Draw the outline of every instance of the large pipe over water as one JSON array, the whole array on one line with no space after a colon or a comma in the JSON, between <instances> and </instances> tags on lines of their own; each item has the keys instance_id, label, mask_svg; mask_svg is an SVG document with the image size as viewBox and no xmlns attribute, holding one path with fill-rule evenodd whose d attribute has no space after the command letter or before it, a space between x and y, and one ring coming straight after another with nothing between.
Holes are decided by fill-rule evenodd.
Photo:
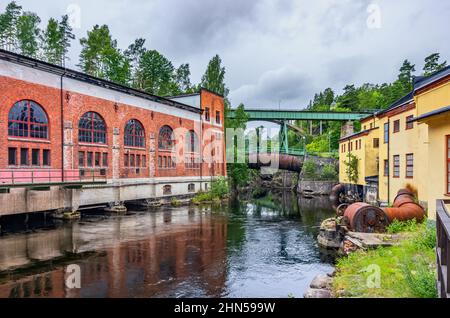
<instances>
[{"instance_id":1,"label":"large pipe over water","mask_svg":"<svg viewBox=\"0 0 450 318\"><path fill-rule=\"evenodd\" d=\"M249 164L248 164L251 169L258 169L262 167L272 167L278 169L291 171L296 172L300 172L302 168L303 164L303 157L291 156L292 155L279 154L261 153L259 154L250 154L249 157Z\"/></svg>"}]
</instances>

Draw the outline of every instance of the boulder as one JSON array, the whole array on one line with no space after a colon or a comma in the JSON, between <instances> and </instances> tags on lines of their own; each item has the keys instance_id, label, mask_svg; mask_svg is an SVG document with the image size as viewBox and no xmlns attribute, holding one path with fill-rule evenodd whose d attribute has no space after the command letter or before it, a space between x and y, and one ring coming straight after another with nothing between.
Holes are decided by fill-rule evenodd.
<instances>
[{"instance_id":1,"label":"boulder","mask_svg":"<svg viewBox=\"0 0 450 318\"><path fill-rule=\"evenodd\" d=\"M325 274L321 274L317 276L316 276L312 282L310 286L311 289L330 289L332 285L332 278Z\"/></svg>"},{"instance_id":2,"label":"boulder","mask_svg":"<svg viewBox=\"0 0 450 318\"><path fill-rule=\"evenodd\" d=\"M332 298L331 292L329 290L325 289L314 289L310 288L304 295L304 298L311 298L309 299L316 298Z\"/></svg>"}]
</instances>

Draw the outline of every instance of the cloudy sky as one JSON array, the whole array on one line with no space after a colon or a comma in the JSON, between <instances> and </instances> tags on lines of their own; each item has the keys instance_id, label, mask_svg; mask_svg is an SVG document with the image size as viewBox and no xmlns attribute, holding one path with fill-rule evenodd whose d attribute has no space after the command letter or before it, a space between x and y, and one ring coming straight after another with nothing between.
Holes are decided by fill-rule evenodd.
<instances>
[{"instance_id":1,"label":"cloudy sky","mask_svg":"<svg viewBox=\"0 0 450 318\"><path fill-rule=\"evenodd\" d=\"M394 79L403 60L407 58L417 64L417 69L422 69L424 57L434 52L440 52L443 58L450 61L450 1L434 0L277 0L61 0L57 1L41 0L17 0L26 10L36 12L45 22L50 17L59 17L67 12L72 13L79 11L79 24L75 31L78 40L73 44L70 66L75 67L80 49L78 39L96 24L107 24L123 50L138 37L147 38L147 48L156 49L168 57L177 66L182 63L190 62L193 82L198 82L210 58L217 53L221 56L227 71L227 82L233 104L245 103L248 108L268 107L301 109L307 105L314 93L329 87L339 91L348 83L360 84L365 82L380 83ZM0 8L2 11L8 1L1 0Z\"/></svg>"}]
</instances>

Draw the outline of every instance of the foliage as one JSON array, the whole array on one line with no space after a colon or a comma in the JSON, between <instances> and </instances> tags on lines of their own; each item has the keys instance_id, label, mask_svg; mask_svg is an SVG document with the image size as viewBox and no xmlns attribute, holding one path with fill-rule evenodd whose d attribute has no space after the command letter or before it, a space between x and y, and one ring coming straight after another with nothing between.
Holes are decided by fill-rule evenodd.
<instances>
[{"instance_id":1,"label":"foliage","mask_svg":"<svg viewBox=\"0 0 450 318\"><path fill-rule=\"evenodd\" d=\"M445 61L441 63L439 62L440 58L440 54L438 53L434 53L429 56L425 58L425 64L423 69L425 77L426 76L428 76L446 67L447 63L446 61Z\"/></svg>"},{"instance_id":2,"label":"foliage","mask_svg":"<svg viewBox=\"0 0 450 318\"><path fill-rule=\"evenodd\" d=\"M416 220L417 219L412 219L414 220L402 221L395 220L388 226L387 231L390 234L395 234L403 232L416 232L419 225Z\"/></svg>"},{"instance_id":3,"label":"foliage","mask_svg":"<svg viewBox=\"0 0 450 318\"><path fill-rule=\"evenodd\" d=\"M171 95L172 75L174 71L174 68L171 62L164 56L156 50L149 50L142 55L139 62L139 66L137 74L138 82L141 86L139 88L149 93L162 96Z\"/></svg>"},{"instance_id":4,"label":"foliage","mask_svg":"<svg viewBox=\"0 0 450 318\"><path fill-rule=\"evenodd\" d=\"M226 87L225 80L225 76L226 72L225 67L222 66L222 61L219 55L215 55L208 64L207 69L201 80L201 87L205 88L223 96L227 97L230 90Z\"/></svg>"},{"instance_id":5,"label":"foliage","mask_svg":"<svg viewBox=\"0 0 450 318\"><path fill-rule=\"evenodd\" d=\"M17 30L18 48L20 54L35 58L38 56L39 50L39 41L40 32L39 25L41 21L39 17L33 13L27 12L18 18L17 25Z\"/></svg>"},{"instance_id":6,"label":"foliage","mask_svg":"<svg viewBox=\"0 0 450 318\"><path fill-rule=\"evenodd\" d=\"M337 264L337 273L333 285L334 292L345 291L343 297L392 297L396 298L423 297L437 297L437 292L435 282L435 251L433 246L423 242L430 242L431 236L435 242L435 225L425 223L416 225L414 232L406 234L405 238L399 245L367 251L359 251L340 259ZM368 272L367 268L372 265L379 266L381 275L380 288L371 288L367 285L367 281L374 272ZM403 228L411 230L411 224Z\"/></svg>"},{"instance_id":7,"label":"foliage","mask_svg":"<svg viewBox=\"0 0 450 318\"><path fill-rule=\"evenodd\" d=\"M22 7L18 5L15 1L13 1L7 5L4 13L0 14L0 47L6 50L16 51L17 47L17 36L18 34L17 23L22 11Z\"/></svg>"},{"instance_id":8,"label":"foliage","mask_svg":"<svg viewBox=\"0 0 450 318\"><path fill-rule=\"evenodd\" d=\"M226 178L224 177L219 177L211 183L211 192L213 197L216 198L222 199L226 197L229 192L228 184Z\"/></svg>"},{"instance_id":9,"label":"foliage","mask_svg":"<svg viewBox=\"0 0 450 318\"><path fill-rule=\"evenodd\" d=\"M329 164L324 166L321 172L320 177L321 180L333 181L338 179L338 173L336 170L335 166L331 164Z\"/></svg>"},{"instance_id":10,"label":"foliage","mask_svg":"<svg viewBox=\"0 0 450 318\"><path fill-rule=\"evenodd\" d=\"M80 58L79 65L83 71L91 75L123 84L128 83L131 73L130 62L125 56L117 47L117 41L112 39L108 25L98 26L100 25L95 25L92 30L87 32L87 37L79 39L82 47Z\"/></svg>"},{"instance_id":11,"label":"foliage","mask_svg":"<svg viewBox=\"0 0 450 318\"><path fill-rule=\"evenodd\" d=\"M329 140L327 135L321 135L323 136L316 137L311 143L306 146L306 149L308 153L320 153L329 152L330 148Z\"/></svg>"},{"instance_id":12,"label":"foliage","mask_svg":"<svg viewBox=\"0 0 450 318\"><path fill-rule=\"evenodd\" d=\"M357 183L359 178L359 172L358 168L359 164L359 158L354 155L350 153L348 155L347 161L344 162L346 169L345 171L348 179L350 182Z\"/></svg>"},{"instance_id":13,"label":"foliage","mask_svg":"<svg viewBox=\"0 0 450 318\"><path fill-rule=\"evenodd\" d=\"M318 168L317 163L311 160L308 160L304 162L304 163L302 171L303 171L303 176L306 178L312 179L316 178L318 174L317 173Z\"/></svg>"},{"instance_id":14,"label":"foliage","mask_svg":"<svg viewBox=\"0 0 450 318\"><path fill-rule=\"evenodd\" d=\"M42 32L41 39L42 58L47 62L52 64L61 65L65 63L67 53L72 41L75 37L72 32L72 30L68 22L68 16L64 15L60 24L56 19L52 18L49 19L46 29Z\"/></svg>"},{"instance_id":15,"label":"foliage","mask_svg":"<svg viewBox=\"0 0 450 318\"><path fill-rule=\"evenodd\" d=\"M192 203L197 204L216 201L225 199L227 196L229 192L228 184L226 178L224 177L219 177L211 183L211 190L207 192L200 192L192 199Z\"/></svg>"}]
</instances>

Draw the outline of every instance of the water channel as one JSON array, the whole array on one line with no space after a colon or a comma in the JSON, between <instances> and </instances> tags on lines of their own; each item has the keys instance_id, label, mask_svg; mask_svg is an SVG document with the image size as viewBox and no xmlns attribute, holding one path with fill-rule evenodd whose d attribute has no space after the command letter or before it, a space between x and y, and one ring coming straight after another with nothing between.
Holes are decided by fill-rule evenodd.
<instances>
[{"instance_id":1,"label":"water channel","mask_svg":"<svg viewBox=\"0 0 450 318\"><path fill-rule=\"evenodd\" d=\"M316 239L321 221L334 214L326 198L309 199L299 198L291 192L284 192L251 203L233 199L229 204L215 206L166 208L150 211L131 211L122 217L97 211L85 213L80 221L67 223L41 217L31 218L25 226L21 215L10 219L2 218L2 235L0 239L0 298L57 297L273 297L281 298L302 297L312 279L319 273L330 272L332 268L325 254L320 253ZM67 270L72 268L80 268L80 288L68 288L66 282L74 277Z\"/></svg>"}]
</instances>

